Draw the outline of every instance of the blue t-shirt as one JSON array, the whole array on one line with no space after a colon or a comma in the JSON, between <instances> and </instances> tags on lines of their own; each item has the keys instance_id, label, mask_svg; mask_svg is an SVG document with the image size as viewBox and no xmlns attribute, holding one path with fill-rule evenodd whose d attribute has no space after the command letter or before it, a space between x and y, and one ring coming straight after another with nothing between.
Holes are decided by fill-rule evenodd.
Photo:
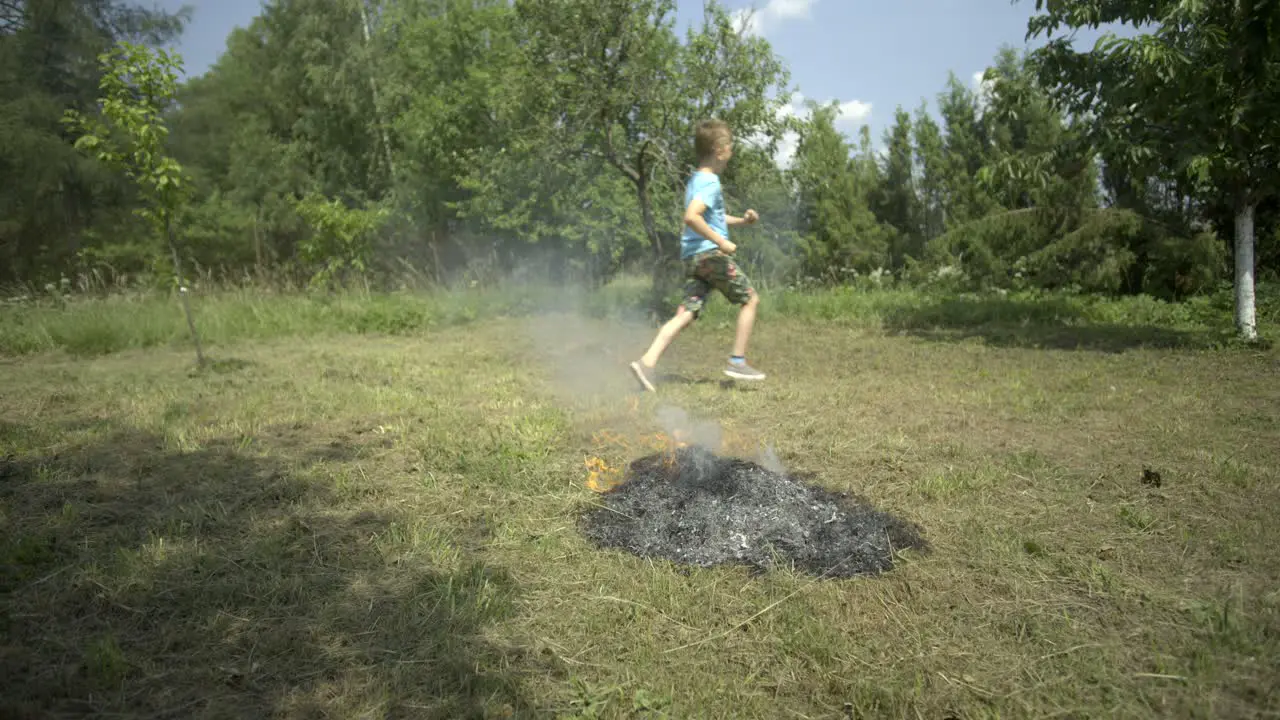
<instances>
[{"instance_id":1,"label":"blue t-shirt","mask_svg":"<svg viewBox=\"0 0 1280 720\"><path fill-rule=\"evenodd\" d=\"M694 173L686 187L685 200L685 208L697 197L707 206L703 214L704 221L727 241L729 236L721 184L718 175L705 171L699 171ZM686 258L701 252L717 249L717 245L697 232L686 224L681 237L681 258Z\"/></svg>"}]
</instances>

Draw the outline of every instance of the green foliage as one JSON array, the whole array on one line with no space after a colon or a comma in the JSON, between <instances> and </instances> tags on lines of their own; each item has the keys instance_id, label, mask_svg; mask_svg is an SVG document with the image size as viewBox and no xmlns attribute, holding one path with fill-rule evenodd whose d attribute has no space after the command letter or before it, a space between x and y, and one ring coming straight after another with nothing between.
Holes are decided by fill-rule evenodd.
<instances>
[{"instance_id":1,"label":"green foliage","mask_svg":"<svg viewBox=\"0 0 1280 720\"><path fill-rule=\"evenodd\" d=\"M174 285L179 291L198 362L203 365L204 358L187 298L187 284L184 280L179 252L174 240L173 219L191 196L191 185L180 164L166 154L164 144L168 129L163 118L164 109L173 98L176 87L176 72L181 60L163 50L154 52L142 45L123 42L98 58L103 69L99 115L86 116L73 109L67 111L65 121L79 136L75 143L76 149L92 154L104 165L122 170L135 184L143 202L134 211L158 233L162 232L172 257Z\"/></svg>"},{"instance_id":2,"label":"green foliage","mask_svg":"<svg viewBox=\"0 0 1280 720\"><path fill-rule=\"evenodd\" d=\"M1047 3L1037 0L1037 8L1045 11L1028 22L1029 35L1050 34L1060 27L1096 26L1101 23L1128 22L1149 25L1151 30L1126 39L1106 33L1091 51L1077 52L1066 38L1054 38L1033 55L1040 78L1061 105L1077 116L1090 118L1089 141L1121 160L1124 169L1146 176L1162 173L1188 182L1196 196L1219 195L1230 204L1237 218L1253 218L1258 201L1274 196L1280 169L1280 98L1272 91L1280 64L1280 42L1275 42L1275 4L1245 0L1226 2L1072 0ZM1237 326L1243 338L1255 339L1253 262L1254 228L1250 220L1236 236Z\"/></svg>"},{"instance_id":3,"label":"green foliage","mask_svg":"<svg viewBox=\"0 0 1280 720\"><path fill-rule=\"evenodd\" d=\"M900 106L895 112L894 123L886 132L884 139L886 150L880 182L872 198L872 203L877 219L894 230L889 261L893 270L902 267L908 257L919 257L922 244L920 240L920 208L915 179L911 118Z\"/></svg>"},{"instance_id":4,"label":"green foliage","mask_svg":"<svg viewBox=\"0 0 1280 720\"><path fill-rule=\"evenodd\" d=\"M510 135L502 126L493 122L491 102L498 97L497 81L515 60L514 14L505 3L448 0L443 3L397 2L384 9L382 24L396 39L380 34L387 71L386 93L392 131L402 152L398 154L399 183L411 183L412 191L401 192L402 207L417 221L428 227L441 227L455 215L455 210L472 196L471 189L459 181L469 173L468 159L473 153L498 152Z\"/></svg>"},{"instance_id":5,"label":"green foliage","mask_svg":"<svg viewBox=\"0 0 1280 720\"><path fill-rule=\"evenodd\" d=\"M1031 33L1145 16L1155 30L1133 41L1110 38L1082 53L1055 41L1028 55L999 48L979 90L950 76L931 109L897 110L877 154L866 126L850 139L831 106L790 113L789 73L766 39L737 31L730 14L713 2L687 32L677 32L675 0L528 0L268 1L255 21L229 35L226 50L208 73L177 87L170 56L115 40L171 40L181 21L109 0L66 0L0 40L0 167L20 181L0 186L0 263L16 282L42 283L82 271L166 274L174 269L154 230L163 217L183 228L184 260L208 274L309 278L314 283L395 287L405 271L441 285L499 286L536 276L599 287L623 273L647 271L656 298L673 295L682 192L693 163L692 127L704 117L723 117L738 134L735 158L723 177L729 212L758 209L762 222L735 230L741 261L761 286L908 283L943 290L1058 288L1179 298L1214 292L1229 260L1226 243L1243 198L1256 204L1260 271L1275 273L1278 205L1267 197L1277 144L1271 87L1276 45L1255 3L1221 4L1073 1L1044 4ZM796 152L789 167L775 161L784 133L794 133ZM92 62L110 47L113 69Z\"/></svg>"},{"instance_id":6,"label":"green foliage","mask_svg":"<svg viewBox=\"0 0 1280 720\"><path fill-rule=\"evenodd\" d=\"M947 157L944 150L944 139L941 130L922 103L915 116L913 126L913 139L915 151L915 160L918 171L919 205L921 241L926 244L944 231L945 224L946 190L945 186Z\"/></svg>"},{"instance_id":7,"label":"green foliage","mask_svg":"<svg viewBox=\"0 0 1280 720\"><path fill-rule=\"evenodd\" d=\"M1049 5L1029 23L1029 35L1048 34L1061 25L1072 27L1119 22L1140 22L1154 25L1151 31L1126 39L1107 32L1090 52L1079 53L1062 39L1053 39L1032 56L1044 84L1053 90L1055 98L1073 112L1095 116L1094 141L1107 146L1127 145L1130 162L1153 167L1161 162L1207 185L1212 183L1229 192L1270 192L1254 186L1264 179L1269 160L1255 150L1273 147L1280 129L1273 120L1277 102L1272 94L1258 91L1268 86L1280 56L1274 42L1267 42L1271 21L1263 2L1206 3L1165 0L1158 2L1103 2L1099 0L1077 0Z\"/></svg>"},{"instance_id":8,"label":"green foliage","mask_svg":"<svg viewBox=\"0 0 1280 720\"><path fill-rule=\"evenodd\" d=\"M870 272L887 264L894 230L880 223L869 206L877 187L874 159L866 152L851 160L849 146L834 127L835 105L819 106L810 105L811 115L799 132L796 154L789 175L796 183L803 272L806 276L829 282L837 282Z\"/></svg>"},{"instance_id":9,"label":"green foliage","mask_svg":"<svg viewBox=\"0 0 1280 720\"><path fill-rule=\"evenodd\" d=\"M143 204L135 210L139 216L152 223L157 231L166 230L166 223L191 195L189 179L178 162L166 154L164 145L169 132L163 117L167 104L175 96L177 71L181 64L180 58L162 49L154 51L142 45L123 42L98 58L104 70L99 86L101 94L99 115L89 115L70 108L66 113L66 123L78 137L74 148L93 156L106 166L120 170L138 186Z\"/></svg>"},{"instance_id":10,"label":"green foliage","mask_svg":"<svg viewBox=\"0 0 1280 720\"><path fill-rule=\"evenodd\" d=\"M954 278L953 282L958 282L962 272L965 288L999 288L1024 287L1029 284L1024 259L1033 252L1050 244L1054 236L1055 228L1051 213L1034 209L1024 209L986 216L967 224L957 226L930 242L926 249L926 259L933 268L935 279Z\"/></svg>"},{"instance_id":11,"label":"green foliage","mask_svg":"<svg viewBox=\"0 0 1280 720\"><path fill-rule=\"evenodd\" d=\"M42 283L74 270L79 250L102 248L119 237L128 237L134 220L130 212L138 197L126 178L75 149L61 120L68 108L90 113L96 107L100 70L96 57L122 39L155 44L172 41L189 17L189 11L168 13L117 0L62 0L58 2L4 2L5 23L0 33L0 171L5 179L0 184L0 278L4 281Z\"/></svg>"},{"instance_id":12,"label":"green foliage","mask_svg":"<svg viewBox=\"0 0 1280 720\"><path fill-rule=\"evenodd\" d=\"M987 107L984 114L990 140L989 161L978 173L979 181L1001 207L1012 209L1052 206L1067 211L1096 207L1098 177L1090 148L1079 142L1080 125L1077 121L1068 122L1060 108L1056 107L1050 94L1037 83L1033 67L1026 56L1019 57L1011 48L1005 47L997 55L996 64L987 71L984 81L990 84Z\"/></svg>"},{"instance_id":13,"label":"green foliage","mask_svg":"<svg viewBox=\"0 0 1280 720\"><path fill-rule=\"evenodd\" d=\"M1230 260L1226 246L1216 234L1209 232L1200 232L1188 237L1162 234L1150 240L1147 249L1147 265L1143 272L1142 286L1146 292L1158 297L1174 300L1202 294L1216 290L1229 276L1227 269Z\"/></svg>"},{"instance_id":14,"label":"green foliage","mask_svg":"<svg viewBox=\"0 0 1280 720\"><path fill-rule=\"evenodd\" d=\"M1052 289L1060 288L1086 292L1117 293L1124 287L1138 260L1138 252L1143 249L1145 228L1142 218L1129 211L1105 211L1090 214L1081 225L1025 258L1029 275L1036 285Z\"/></svg>"},{"instance_id":15,"label":"green foliage","mask_svg":"<svg viewBox=\"0 0 1280 720\"><path fill-rule=\"evenodd\" d=\"M945 226L948 230L980 218L998 208L996 204L975 179L988 160L987 133L980 114L977 95L951 74L948 79L946 90L937 97L938 110L943 120L945 136L944 148L946 160L941 171L941 185L945 188L946 200L944 206Z\"/></svg>"},{"instance_id":16,"label":"green foliage","mask_svg":"<svg viewBox=\"0 0 1280 720\"><path fill-rule=\"evenodd\" d=\"M297 212L295 201L312 193L352 199L356 203L384 201L392 184L370 80L377 71L364 42L358 4L300 1L268 3L248 27L237 29L228 38L227 49L207 75L192 79L181 91L181 109L174 114L174 154L192 166L199 185L195 208L184 218L192 224L190 234L225 250L225 254L204 258L207 265L288 267L314 260L314 255L304 261L302 244L310 235L307 224Z\"/></svg>"},{"instance_id":17,"label":"green foliage","mask_svg":"<svg viewBox=\"0 0 1280 720\"><path fill-rule=\"evenodd\" d=\"M375 233L383 226L387 219L388 212L381 207L348 208L339 200L330 200L316 194L310 194L295 202L295 209L313 231L299 246L302 262L318 266L311 278L312 285L321 286L350 279L353 274L363 273L368 267Z\"/></svg>"},{"instance_id":18,"label":"green foliage","mask_svg":"<svg viewBox=\"0 0 1280 720\"><path fill-rule=\"evenodd\" d=\"M957 289L1060 289L1101 294L1142 293L1169 299L1182 298L1215 289L1226 260L1222 245L1212 233L1181 234L1159 222L1124 209L1100 209L1069 217L1050 211L1027 209L987 217L952 230L929 244L927 255L934 279Z\"/></svg>"},{"instance_id":19,"label":"green foliage","mask_svg":"<svg viewBox=\"0 0 1280 720\"><path fill-rule=\"evenodd\" d=\"M187 254L196 266L250 268L259 264L259 253L254 243L245 242L246 238L253 239L260 231L253 207L238 202L234 195L215 190L201 202L188 205L177 218L184 229Z\"/></svg>"}]
</instances>

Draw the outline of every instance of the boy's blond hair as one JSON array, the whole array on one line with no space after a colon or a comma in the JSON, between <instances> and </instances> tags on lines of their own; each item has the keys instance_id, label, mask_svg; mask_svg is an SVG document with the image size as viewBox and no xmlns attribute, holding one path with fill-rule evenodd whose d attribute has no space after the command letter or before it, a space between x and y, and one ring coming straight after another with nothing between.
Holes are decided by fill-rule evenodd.
<instances>
[{"instance_id":1,"label":"boy's blond hair","mask_svg":"<svg viewBox=\"0 0 1280 720\"><path fill-rule=\"evenodd\" d=\"M695 134L695 152L700 163L710 159L720 147L732 140L732 133L727 123L722 120L710 119L699 122Z\"/></svg>"}]
</instances>

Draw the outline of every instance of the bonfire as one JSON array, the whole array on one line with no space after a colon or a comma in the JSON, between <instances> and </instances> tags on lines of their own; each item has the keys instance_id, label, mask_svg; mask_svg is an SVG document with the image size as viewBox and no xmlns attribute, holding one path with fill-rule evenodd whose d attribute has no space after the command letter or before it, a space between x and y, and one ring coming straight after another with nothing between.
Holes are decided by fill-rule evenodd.
<instances>
[{"instance_id":1,"label":"bonfire","mask_svg":"<svg viewBox=\"0 0 1280 720\"><path fill-rule=\"evenodd\" d=\"M691 444L675 433L651 437L652 453L630 463L625 472L596 456L587 460L588 486L602 497L581 516L581 531L599 547L625 550L641 557L663 558L680 564L704 567L726 564L746 565L757 571L789 568L828 578L880 573L892 568L897 551L928 548L917 527L852 497L807 484L787 474L752 461L719 454L699 444Z\"/></svg>"}]
</instances>

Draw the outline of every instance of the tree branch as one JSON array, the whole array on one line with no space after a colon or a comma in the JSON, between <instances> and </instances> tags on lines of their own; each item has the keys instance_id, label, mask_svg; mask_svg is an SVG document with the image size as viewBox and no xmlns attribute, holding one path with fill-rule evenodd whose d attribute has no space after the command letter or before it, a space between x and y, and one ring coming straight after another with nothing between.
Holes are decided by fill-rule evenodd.
<instances>
[{"instance_id":1,"label":"tree branch","mask_svg":"<svg viewBox=\"0 0 1280 720\"><path fill-rule=\"evenodd\" d=\"M620 171L633 182L639 183L640 179L640 173L634 168L622 161L618 155L612 140L612 127L606 120L602 118L605 122L603 133L605 141L605 145L603 156L611 165Z\"/></svg>"}]
</instances>

